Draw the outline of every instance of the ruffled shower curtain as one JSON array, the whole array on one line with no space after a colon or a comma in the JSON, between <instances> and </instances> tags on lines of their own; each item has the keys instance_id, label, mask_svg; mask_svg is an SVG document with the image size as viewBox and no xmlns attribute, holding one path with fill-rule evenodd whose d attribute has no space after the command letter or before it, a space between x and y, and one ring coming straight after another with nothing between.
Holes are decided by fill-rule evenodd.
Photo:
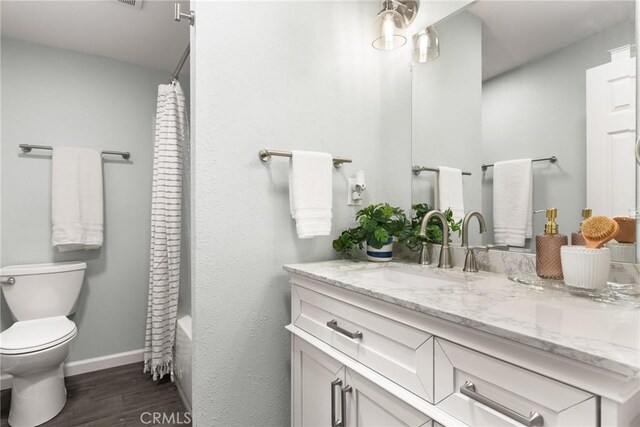
<instances>
[{"instance_id":1,"label":"ruffled shower curtain","mask_svg":"<svg viewBox=\"0 0 640 427\"><path fill-rule=\"evenodd\" d=\"M183 154L188 138L187 120L184 94L179 83L175 82L158 86L152 194L149 291L144 360L144 372L151 372L155 381L170 373L173 382L173 349L175 334L180 274L181 240L181 217Z\"/></svg>"}]
</instances>

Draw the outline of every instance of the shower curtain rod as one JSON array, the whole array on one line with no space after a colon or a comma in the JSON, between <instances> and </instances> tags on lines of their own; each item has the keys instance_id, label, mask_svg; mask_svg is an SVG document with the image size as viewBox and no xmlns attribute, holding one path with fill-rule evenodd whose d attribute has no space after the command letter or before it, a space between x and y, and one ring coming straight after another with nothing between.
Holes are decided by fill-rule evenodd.
<instances>
[{"instance_id":1,"label":"shower curtain rod","mask_svg":"<svg viewBox=\"0 0 640 427\"><path fill-rule=\"evenodd\" d=\"M189 43L186 48L182 56L181 57L177 66L173 73L171 75L170 81L173 81L178 79L180 71L184 65L190 54L190 43Z\"/></svg>"}]
</instances>

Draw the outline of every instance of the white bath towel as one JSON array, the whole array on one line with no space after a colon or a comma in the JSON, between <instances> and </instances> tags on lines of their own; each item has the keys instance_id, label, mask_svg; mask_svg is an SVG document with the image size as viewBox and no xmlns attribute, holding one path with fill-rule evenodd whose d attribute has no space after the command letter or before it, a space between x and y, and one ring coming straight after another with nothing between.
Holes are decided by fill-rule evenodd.
<instances>
[{"instance_id":1,"label":"white bath towel","mask_svg":"<svg viewBox=\"0 0 640 427\"><path fill-rule=\"evenodd\" d=\"M85 250L98 249L102 246L104 222L103 205L102 161L100 152L92 149L67 147L56 147L53 152L52 161L52 244L60 251Z\"/></svg>"},{"instance_id":2,"label":"white bath towel","mask_svg":"<svg viewBox=\"0 0 640 427\"><path fill-rule=\"evenodd\" d=\"M531 159L521 159L495 163L493 174L493 206L494 238L495 242L503 242L515 247L524 247L526 238L531 238L533 234L532 225L533 208L532 204L533 186Z\"/></svg>"},{"instance_id":3,"label":"white bath towel","mask_svg":"<svg viewBox=\"0 0 640 427\"><path fill-rule=\"evenodd\" d=\"M456 221L463 219L465 214L463 196L463 191L462 172L460 169L440 166L438 176L438 207L443 212L449 208L452 210L453 216Z\"/></svg>"},{"instance_id":4,"label":"white bath towel","mask_svg":"<svg viewBox=\"0 0 640 427\"><path fill-rule=\"evenodd\" d=\"M325 153L301 151L292 151L292 156L290 164L289 183L290 213L296 221L296 228L297 234L300 239L329 235L331 231L332 205L332 155Z\"/></svg>"}]
</instances>

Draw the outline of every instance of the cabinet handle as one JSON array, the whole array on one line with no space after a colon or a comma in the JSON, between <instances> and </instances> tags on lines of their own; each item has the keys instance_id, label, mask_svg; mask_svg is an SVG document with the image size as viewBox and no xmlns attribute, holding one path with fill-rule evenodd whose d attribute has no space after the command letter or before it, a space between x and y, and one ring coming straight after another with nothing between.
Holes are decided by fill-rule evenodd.
<instances>
[{"instance_id":1,"label":"cabinet handle","mask_svg":"<svg viewBox=\"0 0 640 427\"><path fill-rule=\"evenodd\" d=\"M336 379L331 382L331 427L342 427L342 420L335 420L336 411L335 402L336 398L335 387L342 385L342 379Z\"/></svg>"},{"instance_id":2,"label":"cabinet handle","mask_svg":"<svg viewBox=\"0 0 640 427\"><path fill-rule=\"evenodd\" d=\"M543 418L538 412L531 411L528 418L488 398L477 393L475 385L472 382L466 381L464 385L460 387L460 393L504 415L514 420L519 423L529 427L538 426L543 426Z\"/></svg>"},{"instance_id":3,"label":"cabinet handle","mask_svg":"<svg viewBox=\"0 0 640 427\"><path fill-rule=\"evenodd\" d=\"M361 339L363 338L363 334L361 331L351 332L337 325L337 320L334 319L326 323L327 326L332 329L350 338L355 339Z\"/></svg>"},{"instance_id":4,"label":"cabinet handle","mask_svg":"<svg viewBox=\"0 0 640 427\"><path fill-rule=\"evenodd\" d=\"M347 419L346 394L352 392L352 387L351 385L347 385L341 389L341 427L347 427L347 423L346 421Z\"/></svg>"}]
</instances>

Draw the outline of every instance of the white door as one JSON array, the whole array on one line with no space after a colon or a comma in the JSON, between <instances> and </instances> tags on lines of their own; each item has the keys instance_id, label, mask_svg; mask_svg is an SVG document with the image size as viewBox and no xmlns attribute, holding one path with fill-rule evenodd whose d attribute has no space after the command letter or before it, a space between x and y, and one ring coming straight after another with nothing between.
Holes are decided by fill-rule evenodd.
<instances>
[{"instance_id":1,"label":"white door","mask_svg":"<svg viewBox=\"0 0 640 427\"><path fill-rule=\"evenodd\" d=\"M345 394L344 402L346 414L346 420L342 427L367 427L432 426L431 419L399 399L390 393L349 369L346 369L346 386L348 390Z\"/></svg>"},{"instance_id":2,"label":"white door","mask_svg":"<svg viewBox=\"0 0 640 427\"><path fill-rule=\"evenodd\" d=\"M345 369L343 365L298 337L294 336L292 346L293 350L292 407L292 425L298 427L333 426L340 417L340 391L344 384L344 375ZM332 392L335 396L332 403Z\"/></svg>"},{"instance_id":3,"label":"white door","mask_svg":"<svg viewBox=\"0 0 640 427\"><path fill-rule=\"evenodd\" d=\"M630 45L611 51L611 62L586 71L587 92L586 96L587 110L587 206L593 209L594 215L619 216L629 216L635 209L636 204L635 171L636 164L635 159L635 58L631 57Z\"/></svg>"}]
</instances>

